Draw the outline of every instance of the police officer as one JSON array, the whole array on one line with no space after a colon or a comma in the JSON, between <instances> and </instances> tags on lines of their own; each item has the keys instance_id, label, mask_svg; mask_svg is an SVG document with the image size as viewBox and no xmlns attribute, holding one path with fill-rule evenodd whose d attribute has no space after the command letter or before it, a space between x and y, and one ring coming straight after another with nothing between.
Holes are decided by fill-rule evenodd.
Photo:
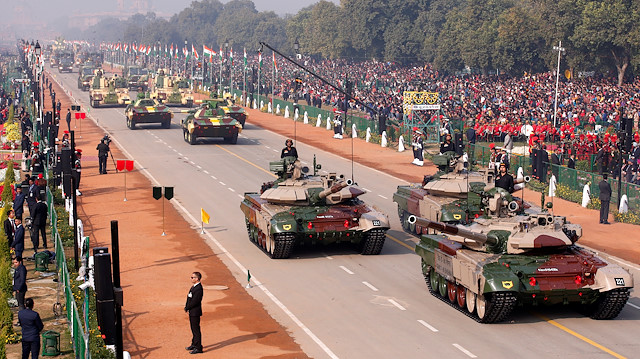
<instances>
[{"instance_id":1,"label":"police officer","mask_svg":"<svg viewBox=\"0 0 640 359\"><path fill-rule=\"evenodd\" d=\"M507 170L506 164L503 162L499 164L499 172L496 177L495 182L495 186L502 188L506 190L511 194L514 190L514 181L513 176L508 173Z\"/></svg>"},{"instance_id":2,"label":"police officer","mask_svg":"<svg viewBox=\"0 0 640 359\"><path fill-rule=\"evenodd\" d=\"M110 148L107 142L108 138L108 136L103 137L100 142L97 146L99 163L99 173L102 174L107 174L107 168L106 170L107 163L107 159Z\"/></svg>"}]
</instances>

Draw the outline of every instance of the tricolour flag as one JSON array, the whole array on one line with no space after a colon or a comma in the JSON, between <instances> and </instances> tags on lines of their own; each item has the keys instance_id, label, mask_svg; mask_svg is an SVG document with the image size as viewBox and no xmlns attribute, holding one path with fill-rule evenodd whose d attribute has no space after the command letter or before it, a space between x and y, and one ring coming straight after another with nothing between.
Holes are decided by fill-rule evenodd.
<instances>
[{"instance_id":1,"label":"tricolour flag","mask_svg":"<svg viewBox=\"0 0 640 359\"><path fill-rule=\"evenodd\" d=\"M209 58L209 62L213 62L212 58L215 56L216 56L216 52L210 48L209 48L205 45L203 45L203 56L208 56Z\"/></svg>"},{"instance_id":2,"label":"tricolour flag","mask_svg":"<svg viewBox=\"0 0 640 359\"><path fill-rule=\"evenodd\" d=\"M199 60L199 56L196 49L195 48L193 44L192 45L192 52L193 56L196 61Z\"/></svg>"},{"instance_id":3,"label":"tricolour flag","mask_svg":"<svg viewBox=\"0 0 640 359\"><path fill-rule=\"evenodd\" d=\"M271 53L273 54L273 65L275 69L276 72L278 72L278 69L276 61L275 52Z\"/></svg>"},{"instance_id":4,"label":"tricolour flag","mask_svg":"<svg viewBox=\"0 0 640 359\"><path fill-rule=\"evenodd\" d=\"M174 51L174 45L172 44L170 48L170 57L173 57Z\"/></svg>"},{"instance_id":5,"label":"tricolour flag","mask_svg":"<svg viewBox=\"0 0 640 359\"><path fill-rule=\"evenodd\" d=\"M261 69L262 65L262 53L260 50L259 55L259 59L258 57L259 62L259 66Z\"/></svg>"},{"instance_id":6,"label":"tricolour flag","mask_svg":"<svg viewBox=\"0 0 640 359\"><path fill-rule=\"evenodd\" d=\"M148 57L151 52L151 50L152 50L150 45L148 46L146 46L146 50L145 52ZM154 56L155 54L155 45L153 50L154 52Z\"/></svg>"},{"instance_id":7,"label":"tricolour flag","mask_svg":"<svg viewBox=\"0 0 640 359\"><path fill-rule=\"evenodd\" d=\"M230 59L231 65L232 67L234 63L233 62L233 49L231 46L230 53Z\"/></svg>"},{"instance_id":8,"label":"tricolour flag","mask_svg":"<svg viewBox=\"0 0 640 359\"><path fill-rule=\"evenodd\" d=\"M245 69L247 66L247 55L246 48L243 49L244 55L243 62L244 64Z\"/></svg>"},{"instance_id":9,"label":"tricolour flag","mask_svg":"<svg viewBox=\"0 0 640 359\"><path fill-rule=\"evenodd\" d=\"M210 219L210 215L202 208L201 209L201 219L203 223L209 224Z\"/></svg>"},{"instance_id":10,"label":"tricolour flag","mask_svg":"<svg viewBox=\"0 0 640 359\"><path fill-rule=\"evenodd\" d=\"M183 48L183 54L186 60L187 59L189 58L189 52L187 48L185 48L187 47Z\"/></svg>"}]
</instances>

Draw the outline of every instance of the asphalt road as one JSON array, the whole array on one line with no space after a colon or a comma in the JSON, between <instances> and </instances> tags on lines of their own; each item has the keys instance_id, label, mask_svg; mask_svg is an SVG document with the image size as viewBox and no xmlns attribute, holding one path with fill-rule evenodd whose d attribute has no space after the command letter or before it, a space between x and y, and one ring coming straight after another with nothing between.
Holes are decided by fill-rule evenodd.
<instances>
[{"instance_id":1,"label":"asphalt road","mask_svg":"<svg viewBox=\"0 0 640 359\"><path fill-rule=\"evenodd\" d=\"M169 130L151 124L133 131L126 128L123 108L91 108L89 113L136 162L136 168L145 171L160 186L175 186L175 205L186 210L185 218L199 231L200 207L211 215L211 224L204 226L209 236L203 237L222 258L243 286L248 274L239 268L248 268L261 284L247 290L265 305L271 315L287 328L310 356L318 358L332 357L349 358L427 358L435 357L458 358L529 358L550 357L573 358L635 357L640 350L637 334L640 330L640 299L634 294L618 318L612 321L598 321L587 318L568 308L517 309L509 322L490 325L479 324L429 294L421 274L419 257L412 250L416 239L402 232L391 197L400 180L355 163L353 175L356 182L369 191L362 199L376 206L389 216L393 226L380 256L362 256L350 247L332 247L298 251L288 260L271 260L248 240L243 216L239 207L244 192L258 191L262 183L274 179L268 169L269 161L277 160L285 139L279 135L248 124L235 145L224 144L222 139L200 140L198 145L191 146L183 140L179 122L186 114L177 113ZM311 168L314 155L323 168L351 178L352 162L302 144L297 144L301 160ZM88 93L78 90L76 84L77 74L55 74L56 78L88 110ZM227 251L227 255L215 244L213 238ZM638 278L638 266L630 271ZM84 155L92 155L92 149L85 149Z\"/></svg>"}]
</instances>

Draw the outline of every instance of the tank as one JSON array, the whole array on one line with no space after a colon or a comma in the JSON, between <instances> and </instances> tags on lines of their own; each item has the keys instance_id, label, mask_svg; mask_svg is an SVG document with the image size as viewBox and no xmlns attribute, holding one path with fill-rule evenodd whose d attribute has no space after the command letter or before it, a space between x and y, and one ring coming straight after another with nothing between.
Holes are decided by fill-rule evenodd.
<instances>
[{"instance_id":1,"label":"tank","mask_svg":"<svg viewBox=\"0 0 640 359\"><path fill-rule=\"evenodd\" d=\"M139 124L160 123L162 128L170 129L171 122L171 118L173 118L173 113L167 106L160 104L155 100L143 97L139 92L140 99L139 97L134 103L129 103L125 109L126 124L129 129L135 130Z\"/></svg>"},{"instance_id":2,"label":"tank","mask_svg":"<svg viewBox=\"0 0 640 359\"><path fill-rule=\"evenodd\" d=\"M308 169L301 167L299 161L292 157L286 157L280 161L270 162L270 170L279 176L278 180L264 184L260 193L254 192L245 193L240 206L245 218L249 239L273 259L289 258L295 247L305 245L328 245L336 243L354 243L362 255L376 255L380 253L384 244L387 230L390 228L387 216L364 202L358 197L366 193L362 188L334 173L319 176L316 171L321 167L314 162L314 175L307 175Z\"/></svg>"},{"instance_id":3,"label":"tank","mask_svg":"<svg viewBox=\"0 0 640 359\"><path fill-rule=\"evenodd\" d=\"M204 101L202 105L196 109L185 111L190 113L182 122L183 137L186 142L192 145L197 143L198 138L213 137L222 137L226 143L235 144L237 143L238 134L242 131L242 125L235 119L226 115L223 109L217 107L217 102Z\"/></svg>"},{"instance_id":4,"label":"tank","mask_svg":"<svg viewBox=\"0 0 640 359\"><path fill-rule=\"evenodd\" d=\"M556 305L574 305L593 319L613 319L620 313L627 301L633 285L632 275L620 266L608 263L593 252L576 244L583 232L579 225L569 223L565 217L544 213L499 218L479 218L467 226L449 224L413 216L408 217L410 222L431 230L431 234L422 235L414 250L421 258L423 274L429 290L432 294L460 311L482 323L492 323L506 320L516 306Z\"/></svg>"},{"instance_id":5,"label":"tank","mask_svg":"<svg viewBox=\"0 0 640 359\"><path fill-rule=\"evenodd\" d=\"M233 103L233 102L229 96L222 99L214 97L214 98L207 100L218 108L220 108L224 111L226 115L235 119L244 127L247 120L249 116L247 112L241 107Z\"/></svg>"},{"instance_id":6,"label":"tank","mask_svg":"<svg viewBox=\"0 0 640 359\"><path fill-rule=\"evenodd\" d=\"M193 92L189 80L181 77L168 75L168 72L161 68L151 83L150 97L157 100L162 103L180 106L193 107L194 101Z\"/></svg>"},{"instance_id":7,"label":"tank","mask_svg":"<svg viewBox=\"0 0 640 359\"><path fill-rule=\"evenodd\" d=\"M110 78L104 76L102 70L98 69L95 73L89 93L90 104L92 107L107 106L120 106L124 107L132 101L129 95L127 80L116 75Z\"/></svg>"},{"instance_id":8,"label":"tank","mask_svg":"<svg viewBox=\"0 0 640 359\"><path fill-rule=\"evenodd\" d=\"M410 215L426 218L431 220L454 224L465 224L484 214L487 206L487 197L495 194L490 192L494 187L494 181L495 175L492 169L483 169L479 171L466 171L462 157L453 152L449 152L434 156L433 162L438 166L439 171L433 176L425 176L423 182L398 186L392 200L397 203L398 215L402 226L405 231L416 235L422 234L419 228L407 221ZM516 183L528 182L529 178L515 179Z\"/></svg>"}]
</instances>

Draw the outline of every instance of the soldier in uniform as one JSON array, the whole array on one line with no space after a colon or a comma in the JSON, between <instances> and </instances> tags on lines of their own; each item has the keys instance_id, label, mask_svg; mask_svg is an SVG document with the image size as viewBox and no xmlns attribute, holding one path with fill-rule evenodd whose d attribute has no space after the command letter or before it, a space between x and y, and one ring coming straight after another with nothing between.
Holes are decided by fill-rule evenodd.
<instances>
[{"instance_id":1,"label":"soldier in uniform","mask_svg":"<svg viewBox=\"0 0 640 359\"><path fill-rule=\"evenodd\" d=\"M79 191L79 187L81 176L81 162L82 150L80 149L76 149L76 159L74 165L75 171L73 172L75 183L76 190L76 194L77 196L81 196L83 194Z\"/></svg>"},{"instance_id":2,"label":"soldier in uniform","mask_svg":"<svg viewBox=\"0 0 640 359\"><path fill-rule=\"evenodd\" d=\"M424 161L423 160L423 141L422 132L416 126L413 129L412 143L412 147L414 158L412 163L419 166L423 166Z\"/></svg>"},{"instance_id":3,"label":"soldier in uniform","mask_svg":"<svg viewBox=\"0 0 640 359\"><path fill-rule=\"evenodd\" d=\"M292 156L298 159L298 155L297 150L293 145L293 140L289 139L287 139L285 143L285 148L283 148L281 154L281 158Z\"/></svg>"},{"instance_id":4,"label":"soldier in uniform","mask_svg":"<svg viewBox=\"0 0 640 359\"><path fill-rule=\"evenodd\" d=\"M336 116L333 121L334 125L334 134L333 138L339 139L343 139L342 130L343 124L343 120L341 116L342 111L334 111L336 115Z\"/></svg>"},{"instance_id":5,"label":"soldier in uniform","mask_svg":"<svg viewBox=\"0 0 640 359\"><path fill-rule=\"evenodd\" d=\"M440 149L440 153L443 154L450 151L455 151L455 147L452 141L452 137L450 133L445 134L445 141L441 144Z\"/></svg>"},{"instance_id":6,"label":"soldier in uniform","mask_svg":"<svg viewBox=\"0 0 640 359\"><path fill-rule=\"evenodd\" d=\"M495 186L502 188L511 193L514 191L514 180L513 176L508 173L506 164L504 162L499 164L499 172L496 177L495 182Z\"/></svg>"}]
</instances>

